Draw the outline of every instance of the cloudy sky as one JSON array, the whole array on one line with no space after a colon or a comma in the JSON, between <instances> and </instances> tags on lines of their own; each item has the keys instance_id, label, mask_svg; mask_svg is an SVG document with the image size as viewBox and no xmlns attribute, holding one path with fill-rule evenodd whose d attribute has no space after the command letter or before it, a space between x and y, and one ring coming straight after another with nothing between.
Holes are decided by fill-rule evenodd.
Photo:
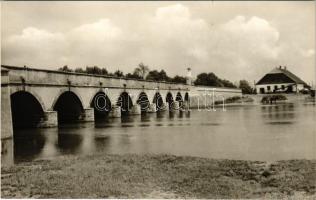
<instances>
[{"instance_id":1,"label":"cloudy sky","mask_svg":"<svg viewBox=\"0 0 316 200\"><path fill-rule=\"evenodd\" d=\"M55 69L67 65L72 68L96 65L100 67L105 67L110 71L121 70L126 73L132 71L141 61L153 69L165 69L170 76L177 74L184 75L187 67L191 67L194 75L203 72L213 72L219 76L234 81L246 79L252 82L259 79L263 74L280 65L286 65L291 71L299 76L308 83L315 81L315 6L313 1L299 2L291 2L282 1L278 2L30 2L1 2L1 50L2 64L22 66L26 65L38 68Z\"/></svg>"}]
</instances>

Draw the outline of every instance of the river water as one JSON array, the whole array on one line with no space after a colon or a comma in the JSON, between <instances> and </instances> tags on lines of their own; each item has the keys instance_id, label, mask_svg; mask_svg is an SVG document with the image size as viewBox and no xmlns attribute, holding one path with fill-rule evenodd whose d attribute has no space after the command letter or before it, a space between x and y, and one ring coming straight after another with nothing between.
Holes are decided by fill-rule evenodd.
<instances>
[{"instance_id":1,"label":"river water","mask_svg":"<svg viewBox=\"0 0 316 200\"><path fill-rule=\"evenodd\" d=\"M212 158L254 160L272 161L290 159L316 159L315 147L316 143L315 121L316 123L315 103L301 102L290 102L273 105L248 104L227 106L225 111L218 107L216 111L198 110L193 110L189 112L165 112L111 119L102 122L71 124L63 125L57 128L18 130L14 131L14 163L39 159L53 159L62 155L85 155L98 153L113 154L135 153L139 154L150 153L163 153L177 155L185 155Z\"/></svg>"}]
</instances>

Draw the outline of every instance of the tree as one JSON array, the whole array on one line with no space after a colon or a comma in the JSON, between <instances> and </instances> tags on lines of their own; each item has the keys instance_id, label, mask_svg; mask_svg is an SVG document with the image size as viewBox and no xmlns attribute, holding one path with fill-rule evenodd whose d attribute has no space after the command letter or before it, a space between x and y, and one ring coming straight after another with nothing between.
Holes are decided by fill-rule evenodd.
<instances>
[{"instance_id":1,"label":"tree","mask_svg":"<svg viewBox=\"0 0 316 200\"><path fill-rule=\"evenodd\" d=\"M217 76L213 73L202 73L198 75L197 78L194 83L195 83L195 85L213 86L222 87L222 85Z\"/></svg>"},{"instance_id":2,"label":"tree","mask_svg":"<svg viewBox=\"0 0 316 200\"><path fill-rule=\"evenodd\" d=\"M135 72L132 74L130 73L126 74L125 78L126 77L127 78L138 79L142 79L142 77L141 77L137 74Z\"/></svg>"},{"instance_id":3,"label":"tree","mask_svg":"<svg viewBox=\"0 0 316 200\"><path fill-rule=\"evenodd\" d=\"M202 73L198 75L197 78L194 83L197 85L212 86L217 87L225 87L236 88L236 86L231 82L227 80L218 78L214 73Z\"/></svg>"},{"instance_id":4,"label":"tree","mask_svg":"<svg viewBox=\"0 0 316 200\"><path fill-rule=\"evenodd\" d=\"M231 82L227 80L223 79L220 79L220 80L224 87L235 88L237 88L236 85L235 85Z\"/></svg>"},{"instance_id":5,"label":"tree","mask_svg":"<svg viewBox=\"0 0 316 200\"><path fill-rule=\"evenodd\" d=\"M144 80L149 70L149 67L145 65L142 63L140 63L136 69L135 67L134 74L135 75L136 75L143 78Z\"/></svg>"},{"instance_id":6,"label":"tree","mask_svg":"<svg viewBox=\"0 0 316 200\"><path fill-rule=\"evenodd\" d=\"M156 70L152 70L154 71L149 71L149 72L146 78L147 80L160 81L170 81L170 76L169 78L164 70L162 70L159 72Z\"/></svg>"},{"instance_id":7,"label":"tree","mask_svg":"<svg viewBox=\"0 0 316 200\"><path fill-rule=\"evenodd\" d=\"M90 74L103 75L108 75L108 72L106 68L100 68L97 66L95 66L91 67L87 66L85 72L86 73Z\"/></svg>"},{"instance_id":8,"label":"tree","mask_svg":"<svg viewBox=\"0 0 316 200\"><path fill-rule=\"evenodd\" d=\"M176 75L175 77L171 79L171 82L180 83L185 84L186 82L186 78L181 76Z\"/></svg>"},{"instance_id":9,"label":"tree","mask_svg":"<svg viewBox=\"0 0 316 200\"><path fill-rule=\"evenodd\" d=\"M244 80L240 80L239 84L239 88L241 89L243 94L252 94L254 91L254 89L250 86L248 81Z\"/></svg>"},{"instance_id":10,"label":"tree","mask_svg":"<svg viewBox=\"0 0 316 200\"><path fill-rule=\"evenodd\" d=\"M102 68L101 70L101 74L104 75L108 75L108 72L106 68Z\"/></svg>"},{"instance_id":11,"label":"tree","mask_svg":"<svg viewBox=\"0 0 316 200\"><path fill-rule=\"evenodd\" d=\"M122 71L118 70L114 72L114 76L119 77L124 77L124 75Z\"/></svg>"},{"instance_id":12,"label":"tree","mask_svg":"<svg viewBox=\"0 0 316 200\"><path fill-rule=\"evenodd\" d=\"M150 80L159 81L160 77L159 76L159 72L156 70L152 70L151 72L150 70L146 78L148 80Z\"/></svg>"},{"instance_id":13,"label":"tree","mask_svg":"<svg viewBox=\"0 0 316 200\"><path fill-rule=\"evenodd\" d=\"M86 71L84 69L80 68L76 68L75 71L77 73L86 73Z\"/></svg>"},{"instance_id":14,"label":"tree","mask_svg":"<svg viewBox=\"0 0 316 200\"><path fill-rule=\"evenodd\" d=\"M72 72L72 69L68 68L68 66L66 65L64 66L63 67L58 69L60 71L68 72Z\"/></svg>"},{"instance_id":15,"label":"tree","mask_svg":"<svg viewBox=\"0 0 316 200\"><path fill-rule=\"evenodd\" d=\"M164 70L161 70L159 73L159 77L160 81L170 81L170 78Z\"/></svg>"},{"instance_id":16,"label":"tree","mask_svg":"<svg viewBox=\"0 0 316 200\"><path fill-rule=\"evenodd\" d=\"M101 74L101 69L99 67L95 66L92 67L86 66L86 73L91 74Z\"/></svg>"}]
</instances>

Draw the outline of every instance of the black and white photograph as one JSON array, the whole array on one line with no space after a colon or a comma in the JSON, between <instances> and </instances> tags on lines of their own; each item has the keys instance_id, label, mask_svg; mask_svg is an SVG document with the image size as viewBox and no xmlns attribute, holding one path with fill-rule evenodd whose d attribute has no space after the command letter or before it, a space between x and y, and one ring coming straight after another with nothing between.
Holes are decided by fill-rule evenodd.
<instances>
[{"instance_id":1,"label":"black and white photograph","mask_svg":"<svg viewBox=\"0 0 316 200\"><path fill-rule=\"evenodd\" d=\"M8 199L299 199L316 200L316 123L315 16L316 6L315 1L1 1L1 58L1 198Z\"/></svg>"}]
</instances>

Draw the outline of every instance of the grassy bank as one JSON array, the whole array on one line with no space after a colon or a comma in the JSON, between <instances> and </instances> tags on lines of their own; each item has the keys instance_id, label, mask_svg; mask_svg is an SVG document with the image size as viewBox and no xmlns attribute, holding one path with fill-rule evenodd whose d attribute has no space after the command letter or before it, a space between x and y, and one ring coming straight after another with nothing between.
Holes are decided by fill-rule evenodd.
<instances>
[{"instance_id":1,"label":"grassy bank","mask_svg":"<svg viewBox=\"0 0 316 200\"><path fill-rule=\"evenodd\" d=\"M36 161L28 163L22 163L12 167L2 168L1 183L1 193L3 197L63 198L137 198L257 198L261 197L272 198L279 198L289 196L315 198L316 160L294 160L271 163L247 161L219 160L191 157L183 157L167 155L94 155L83 157L62 157L53 161Z\"/></svg>"}]
</instances>

